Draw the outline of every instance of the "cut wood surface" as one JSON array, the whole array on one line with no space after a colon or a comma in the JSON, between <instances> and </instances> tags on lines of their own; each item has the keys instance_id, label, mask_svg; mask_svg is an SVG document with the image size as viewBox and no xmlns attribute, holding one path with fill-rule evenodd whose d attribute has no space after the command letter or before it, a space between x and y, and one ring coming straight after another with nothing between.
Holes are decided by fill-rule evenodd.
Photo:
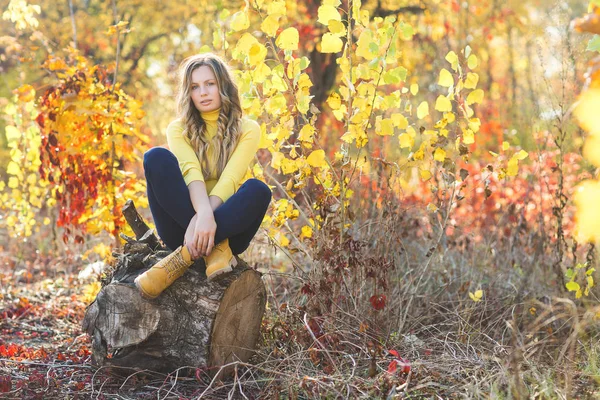
<instances>
[{"instance_id":1,"label":"cut wood surface","mask_svg":"<svg viewBox=\"0 0 600 400\"><path fill-rule=\"evenodd\" d=\"M96 365L169 372L181 367L207 368L215 374L221 366L236 360L247 362L256 347L266 303L266 292L260 274L238 258L238 265L233 272L210 282L206 280L204 263L202 259L195 262L182 277L177 280L156 299L150 300L143 298L133 284L135 278L168 254L169 250L159 246L157 251L153 251L154 240L152 231L136 231L137 239L127 238L123 254L115 254L117 262L111 278L102 288L95 300L88 308L83 323L83 328L92 338L92 358ZM221 374L230 373L233 367L221 369ZM137 212L129 214L141 218Z\"/></svg>"}]
</instances>

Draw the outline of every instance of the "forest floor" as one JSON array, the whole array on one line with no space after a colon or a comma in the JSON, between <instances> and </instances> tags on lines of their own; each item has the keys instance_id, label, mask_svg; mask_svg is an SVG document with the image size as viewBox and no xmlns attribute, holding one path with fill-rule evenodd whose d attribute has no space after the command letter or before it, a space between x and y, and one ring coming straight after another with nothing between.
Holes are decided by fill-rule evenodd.
<instances>
[{"instance_id":1,"label":"forest floor","mask_svg":"<svg viewBox=\"0 0 600 400\"><path fill-rule=\"evenodd\" d=\"M90 338L80 329L86 306L93 299L98 284L80 280L77 273L83 268L70 258L19 260L3 251L0 266L0 399L95 399L294 398L600 398L600 347L597 340L598 325L585 325L584 311L568 302L543 299L535 306L524 301L515 305L514 297L462 302L444 301L444 290L414 296L410 303L392 303L390 298L402 296L392 290L388 295L389 316L355 306L353 313L342 309L322 317L308 317L314 308L291 301L287 304L279 294L299 289L288 282L283 274L267 274L265 278L270 296L259 349L249 365L240 366L232 380L215 382L202 370L182 369L171 374L137 373L124 377L104 368L95 368L91 363ZM387 317L406 321L395 331L385 328ZM308 329L330 347L330 351L320 351ZM518 323L520 330L513 326L518 314L529 315L531 319ZM468 298L464 282L461 287L449 284ZM487 296L491 297L495 282L490 282ZM446 261L453 265L458 261L448 255Z\"/></svg>"}]
</instances>

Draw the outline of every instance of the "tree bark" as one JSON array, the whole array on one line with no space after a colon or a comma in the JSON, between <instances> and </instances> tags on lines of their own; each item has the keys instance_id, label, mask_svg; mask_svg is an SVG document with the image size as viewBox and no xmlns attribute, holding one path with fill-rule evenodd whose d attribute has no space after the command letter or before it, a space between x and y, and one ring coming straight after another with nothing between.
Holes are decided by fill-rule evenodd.
<instances>
[{"instance_id":1,"label":"tree bark","mask_svg":"<svg viewBox=\"0 0 600 400\"><path fill-rule=\"evenodd\" d=\"M266 291L260 274L238 258L238 265L233 272L211 282L206 281L204 260L197 260L183 275L154 300L144 299L133 284L135 278L171 252L162 246L151 230L143 231L144 222L131 202L123 208L126 218L136 233L136 240L123 235L126 241L123 254L115 254L117 261L111 277L104 280L103 286L95 300L88 308L83 323L83 328L92 338L92 360L97 366L117 367L129 369L169 372L182 367L205 368L213 375L225 376L233 371L234 366L220 368L234 361L247 362L254 350L260 334L260 327L266 304Z\"/></svg>"}]
</instances>

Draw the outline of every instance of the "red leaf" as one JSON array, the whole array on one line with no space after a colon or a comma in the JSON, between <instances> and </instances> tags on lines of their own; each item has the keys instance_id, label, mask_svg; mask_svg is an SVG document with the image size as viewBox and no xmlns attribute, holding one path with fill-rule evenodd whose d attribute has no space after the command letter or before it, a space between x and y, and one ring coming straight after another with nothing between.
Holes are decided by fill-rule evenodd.
<instances>
[{"instance_id":1,"label":"red leaf","mask_svg":"<svg viewBox=\"0 0 600 400\"><path fill-rule=\"evenodd\" d=\"M397 360L393 360L389 365L387 371L388 373L392 374L396 372L398 363Z\"/></svg>"},{"instance_id":2,"label":"red leaf","mask_svg":"<svg viewBox=\"0 0 600 400\"><path fill-rule=\"evenodd\" d=\"M375 310L381 310L385 307L386 303L386 296L384 295L375 295L371 296L370 301L372 305Z\"/></svg>"},{"instance_id":3,"label":"red leaf","mask_svg":"<svg viewBox=\"0 0 600 400\"><path fill-rule=\"evenodd\" d=\"M4 375L0 376L0 392L7 392L11 391L12 387L11 377L7 375Z\"/></svg>"},{"instance_id":4,"label":"red leaf","mask_svg":"<svg viewBox=\"0 0 600 400\"><path fill-rule=\"evenodd\" d=\"M400 360L401 364L401 371L406 374L410 373L411 369L411 366L409 361L405 359L401 358Z\"/></svg>"},{"instance_id":5,"label":"red leaf","mask_svg":"<svg viewBox=\"0 0 600 400\"><path fill-rule=\"evenodd\" d=\"M19 347L18 346L14 344L10 344L8 348L8 349L7 353L9 357L12 357L16 355L19 349Z\"/></svg>"},{"instance_id":6,"label":"red leaf","mask_svg":"<svg viewBox=\"0 0 600 400\"><path fill-rule=\"evenodd\" d=\"M392 349L387 351L396 358L400 358L399 354L396 350Z\"/></svg>"}]
</instances>

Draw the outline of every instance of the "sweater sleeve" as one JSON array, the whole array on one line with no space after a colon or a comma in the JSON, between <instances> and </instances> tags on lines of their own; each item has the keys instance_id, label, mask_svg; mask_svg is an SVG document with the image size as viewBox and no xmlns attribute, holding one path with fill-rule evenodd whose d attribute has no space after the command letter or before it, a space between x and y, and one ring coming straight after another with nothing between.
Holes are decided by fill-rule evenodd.
<instances>
[{"instance_id":1,"label":"sweater sleeve","mask_svg":"<svg viewBox=\"0 0 600 400\"><path fill-rule=\"evenodd\" d=\"M177 158L186 185L189 185L193 181L198 180L204 182L205 180L203 176L199 160L197 154L193 149L187 138L183 135L184 129L183 123L179 119L171 122L167 129L167 142L170 150Z\"/></svg>"},{"instance_id":2,"label":"sweater sleeve","mask_svg":"<svg viewBox=\"0 0 600 400\"><path fill-rule=\"evenodd\" d=\"M214 195L220 198L224 202L234 194L245 175L251 162L255 156L259 145L261 134L261 129L257 122L249 119L244 119L242 123L242 134L237 145L210 195Z\"/></svg>"}]
</instances>

